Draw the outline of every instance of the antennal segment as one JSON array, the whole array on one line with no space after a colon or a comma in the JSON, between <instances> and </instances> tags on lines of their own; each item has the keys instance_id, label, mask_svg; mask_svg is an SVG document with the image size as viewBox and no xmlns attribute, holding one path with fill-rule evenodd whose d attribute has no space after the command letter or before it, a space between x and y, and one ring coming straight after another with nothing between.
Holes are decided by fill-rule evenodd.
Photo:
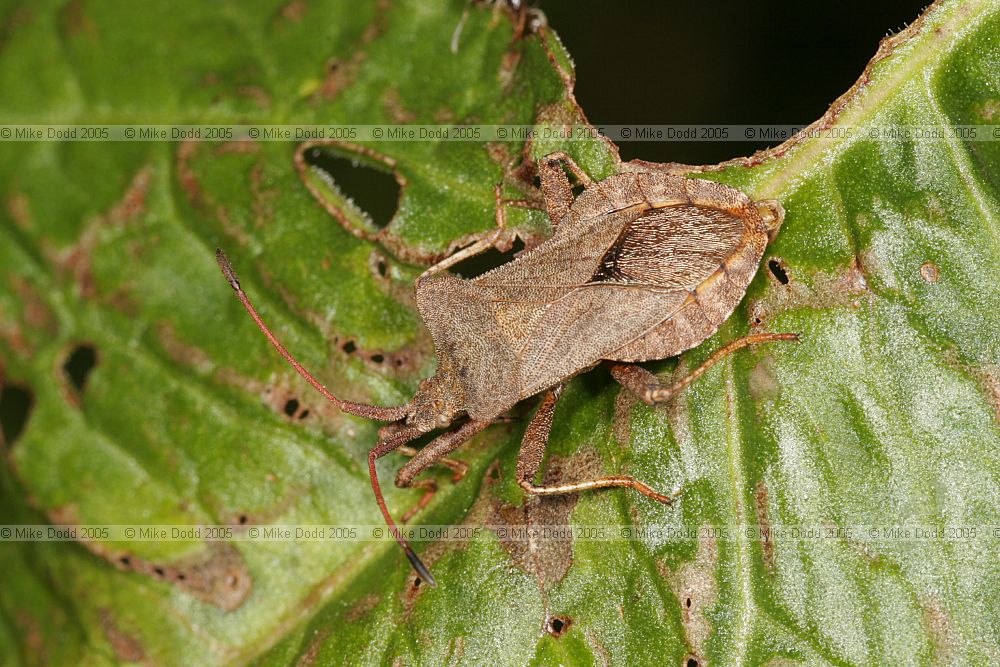
<instances>
[{"instance_id":1,"label":"antennal segment","mask_svg":"<svg viewBox=\"0 0 1000 667\"><path fill-rule=\"evenodd\" d=\"M329 401L345 412L372 419L383 421L396 421L405 417L407 413L406 406L392 407L375 406L342 400L335 396L293 357L277 339L264 322L242 288L229 259L221 249L216 249L216 259L222 272L236 293L242 304L262 332L274 347L294 369Z\"/></svg>"}]
</instances>

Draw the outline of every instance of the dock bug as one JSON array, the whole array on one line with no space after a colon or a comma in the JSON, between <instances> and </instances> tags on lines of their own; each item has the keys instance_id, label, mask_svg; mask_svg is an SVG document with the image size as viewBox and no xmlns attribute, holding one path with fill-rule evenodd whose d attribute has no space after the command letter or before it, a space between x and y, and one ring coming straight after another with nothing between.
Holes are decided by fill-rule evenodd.
<instances>
[{"instance_id":1,"label":"dock bug","mask_svg":"<svg viewBox=\"0 0 1000 667\"><path fill-rule=\"evenodd\" d=\"M350 414L388 422L367 459L375 498L392 533L420 577L433 587L435 579L400 533L385 503L376 473L376 460L426 433L458 424L423 447L399 470L395 482L398 487L410 486L417 475L452 452L519 402L540 393L544 396L524 435L517 463L518 482L528 494L551 495L611 487L628 487L667 505L673 500L633 477L619 475L548 486L535 485L560 391L565 380L608 361L613 378L649 405L664 404L725 356L752 343L798 340L797 333L760 333L729 342L683 378L666 387L636 362L673 357L699 344L715 332L740 302L760 263L769 238L782 223L784 212L777 200L755 202L738 190L715 182L672 175L647 168L624 171L594 183L566 154L557 153L540 160L539 171L544 206L554 228L553 236L509 262L468 281L446 273L446 269L493 246L503 230L503 203L498 201L498 230L425 271L415 282L417 308L435 343L437 373L423 380L411 402L397 407L372 406L338 399L295 360L264 323L241 286L226 254L217 250L217 262L247 311L278 352L328 400ZM585 189L575 198L565 166Z\"/></svg>"}]
</instances>

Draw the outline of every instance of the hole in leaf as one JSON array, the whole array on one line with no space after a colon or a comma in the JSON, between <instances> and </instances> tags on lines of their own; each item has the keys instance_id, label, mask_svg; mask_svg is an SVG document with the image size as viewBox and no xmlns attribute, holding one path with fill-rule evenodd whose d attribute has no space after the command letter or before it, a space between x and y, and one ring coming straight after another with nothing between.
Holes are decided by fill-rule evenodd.
<instances>
[{"instance_id":1,"label":"hole in leaf","mask_svg":"<svg viewBox=\"0 0 1000 667\"><path fill-rule=\"evenodd\" d=\"M335 184L343 196L354 202L360 209L368 214L375 225L381 229L388 225L396 212L400 193L399 183L390 173L364 163L335 155L317 148L306 151L304 155L305 162Z\"/></svg>"},{"instance_id":2,"label":"hole in leaf","mask_svg":"<svg viewBox=\"0 0 1000 667\"><path fill-rule=\"evenodd\" d=\"M563 616L557 616L549 619L546 624L546 631L554 637L559 637L565 633L573 622L570 618Z\"/></svg>"},{"instance_id":3,"label":"hole in leaf","mask_svg":"<svg viewBox=\"0 0 1000 667\"><path fill-rule=\"evenodd\" d=\"M374 354L369 358L375 363L380 364L384 362L384 355L380 354Z\"/></svg>"},{"instance_id":4,"label":"hole in leaf","mask_svg":"<svg viewBox=\"0 0 1000 667\"><path fill-rule=\"evenodd\" d=\"M95 346L87 344L79 344L70 353L63 365L64 372L78 393L82 394L90 373L96 364L97 358Z\"/></svg>"},{"instance_id":5,"label":"hole in leaf","mask_svg":"<svg viewBox=\"0 0 1000 667\"><path fill-rule=\"evenodd\" d=\"M311 412L307 409L306 409L302 411L302 412L299 416L299 420L304 419L308 417L310 413Z\"/></svg>"},{"instance_id":6,"label":"hole in leaf","mask_svg":"<svg viewBox=\"0 0 1000 667\"><path fill-rule=\"evenodd\" d=\"M8 385L0 389L0 442L10 446L14 444L22 433L30 415L34 400L32 394L27 388L15 385Z\"/></svg>"},{"instance_id":7,"label":"hole in leaf","mask_svg":"<svg viewBox=\"0 0 1000 667\"><path fill-rule=\"evenodd\" d=\"M124 567L128 567L131 565L131 561L129 557L128 556L124 556L119 559L119 561Z\"/></svg>"},{"instance_id":8,"label":"hole in leaf","mask_svg":"<svg viewBox=\"0 0 1000 667\"><path fill-rule=\"evenodd\" d=\"M247 523L248 519L249 518L245 515L241 514L238 518L238 522L240 525L244 525Z\"/></svg>"},{"instance_id":9,"label":"hole in leaf","mask_svg":"<svg viewBox=\"0 0 1000 667\"><path fill-rule=\"evenodd\" d=\"M686 659L685 667L699 667L699 662L696 658L690 657Z\"/></svg>"},{"instance_id":10,"label":"hole in leaf","mask_svg":"<svg viewBox=\"0 0 1000 667\"><path fill-rule=\"evenodd\" d=\"M340 348L347 354L351 354L355 352L357 348L356 344L351 341L346 341Z\"/></svg>"},{"instance_id":11,"label":"hole in leaf","mask_svg":"<svg viewBox=\"0 0 1000 667\"><path fill-rule=\"evenodd\" d=\"M383 259L379 259L377 263L377 270L380 276L385 277L387 273L387 262Z\"/></svg>"},{"instance_id":12,"label":"hole in leaf","mask_svg":"<svg viewBox=\"0 0 1000 667\"><path fill-rule=\"evenodd\" d=\"M452 270L463 278L470 279L483 274L512 260L516 254L523 250L525 246L524 242L519 238L515 238L510 251L502 252L495 248L489 250L476 256L464 260L455 265Z\"/></svg>"},{"instance_id":13,"label":"hole in leaf","mask_svg":"<svg viewBox=\"0 0 1000 667\"><path fill-rule=\"evenodd\" d=\"M154 567L154 570L155 574L161 577L165 575L165 570L161 567Z\"/></svg>"},{"instance_id":14,"label":"hole in leaf","mask_svg":"<svg viewBox=\"0 0 1000 667\"><path fill-rule=\"evenodd\" d=\"M287 401L284 406L283 410L288 417L293 417L299 408L299 403L296 399L292 398Z\"/></svg>"},{"instance_id":15,"label":"hole in leaf","mask_svg":"<svg viewBox=\"0 0 1000 667\"><path fill-rule=\"evenodd\" d=\"M692 601L690 597L689 596L686 600L686 607L689 608L692 606Z\"/></svg>"},{"instance_id":16,"label":"hole in leaf","mask_svg":"<svg viewBox=\"0 0 1000 667\"><path fill-rule=\"evenodd\" d=\"M789 283L789 278L785 269L779 259L772 259L768 261L768 267L772 274L781 284L786 285Z\"/></svg>"}]
</instances>

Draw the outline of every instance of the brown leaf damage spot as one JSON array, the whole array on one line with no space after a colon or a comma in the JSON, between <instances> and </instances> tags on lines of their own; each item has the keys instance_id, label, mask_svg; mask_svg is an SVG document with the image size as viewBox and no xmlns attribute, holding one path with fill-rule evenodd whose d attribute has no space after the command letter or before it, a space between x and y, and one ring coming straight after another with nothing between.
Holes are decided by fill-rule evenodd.
<instances>
[{"instance_id":1,"label":"brown leaf damage spot","mask_svg":"<svg viewBox=\"0 0 1000 667\"><path fill-rule=\"evenodd\" d=\"M748 390L755 404L759 404L767 402L773 402L778 396L780 388L774 372L774 358L769 354L764 354L750 373L748 380Z\"/></svg>"},{"instance_id":2,"label":"brown leaf damage spot","mask_svg":"<svg viewBox=\"0 0 1000 667\"><path fill-rule=\"evenodd\" d=\"M131 568L123 567L119 569L131 569L173 583L203 601L228 611L233 611L243 604L252 590L252 578L239 551L231 544L220 542L212 542L207 545L207 552L194 555L171 565L156 565L132 558ZM120 556L117 562L124 566Z\"/></svg>"},{"instance_id":3,"label":"brown leaf damage spot","mask_svg":"<svg viewBox=\"0 0 1000 667\"><path fill-rule=\"evenodd\" d=\"M388 88L383 95L382 101L384 109L389 117L393 122L401 124L412 123L417 119L416 114L406 108L397 89L393 88Z\"/></svg>"},{"instance_id":4,"label":"brown leaf damage spot","mask_svg":"<svg viewBox=\"0 0 1000 667\"><path fill-rule=\"evenodd\" d=\"M293 161L301 179L315 199L346 231L359 238L382 245L396 257L408 263L427 264L437 261L448 255L456 249L477 239L479 234L454 240L445 252L432 252L422 247L409 244L393 232L393 223L410 183L399 169L396 159L366 146L334 140L321 140L302 143L297 149ZM357 206L328 173L318 167L324 153L339 158L345 158L390 173L398 185L397 206L385 225L377 225L370 214Z\"/></svg>"},{"instance_id":5,"label":"brown leaf damage spot","mask_svg":"<svg viewBox=\"0 0 1000 667\"><path fill-rule=\"evenodd\" d=\"M396 301L407 306L417 309L413 286L409 277L402 272L382 253L378 249L373 249L368 258L368 264L372 277L380 287Z\"/></svg>"},{"instance_id":6,"label":"brown leaf damage spot","mask_svg":"<svg viewBox=\"0 0 1000 667\"><path fill-rule=\"evenodd\" d=\"M551 496L529 496L520 507L501 503L491 506L487 523L497 527L500 543L518 567L534 577L543 591L562 580L572 564L573 544L572 527L568 525L570 516L579 499L579 493ZM600 476L603 468L599 455L594 450L585 450L567 458L552 455L547 462L543 484L552 485L583 479L590 479ZM539 533L547 526L551 537L544 537Z\"/></svg>"},{"instance_id":7,"label":"brown leaf damage spot","mask_svg":"<svg viewBox=\"0 0 1000 667\"><path fill-rule=\"evenodd\" d=\"M544 626L547 633L556 638L563 636L569 629L573 622L572 618L565 616L552 616L547 619Z\"/></svg>"},{"instance_id":8,"label":"brown leaf damage spot","mask_svg":"<svg viewBox=\"0 0 1000 667\"><path fill-rule=\"evenodd\" d=\"M18 192L13 192L5 198L5 207L12 220L21 230L30 231L34 226L34 220L30 208L30 202L25 194Z\"/></svg>"},{"instance_id":9,"label":"brown leaf damage spot","mask_svg":"<svg viewBox=\"0 0 1000 667\"><path fill-rule=\"evenodd\" d=\"M767 265L768 269L772 278L782 285L788 285L790 280L787 267L782 259L778 257L773 257L767 261Z\"/></svg>"},{"instance_id":10,"label":"brown leaf damage spot","mask_svg":"<svg viewBox=\"0 0 1000 667\"><path fill-rule=\"evenodd\" d=\"M775 267L781 272L776 276L773 269L768 271L771 283L763 295L748 300L748 313L753 333L765 328L768 320L783 312L805 308L829 308L833 307L860 308L864 302L875 298L865 274L867 268L857 256L854 262L842 269L831 273L819 272L810 275L808 280L795 278L794 273L782 262ZM787 282L777 276L783 274Z\"/></svg>"},{"instance_id":11,"label":"brown leaf damage spot","mask_svg":"<svg viewBox=\"0 0 1000 667\"><path fill-rule=\"evenodd\" d=\"M250 180L250 186L254 212L255 226L259 228L269 221L274 219L274 203L280 193L274 188L266 187L266 182L264 174L264 166L260 163L256 163L251 171Z\"/></svg>"},{"instance_id":12,"label":"brown leaf damage spot","mask_svg":"<svg viewBox=\"0 0 1000 667\"><path fill-rule=\"evenodd\" d=\"M60 11L60 26L64 35L71 37L84 37L92 39L99 37L96 24L87 13L86 2L82 0L70 0Z\"/></svg>"},{"instance_id":13,"label":"brown leaf damage spot","mask_svg":"<svg viewBox=\"0 0 1000 667\"><path fill-rule=\"evenodd\" d=\"M314 635L305 651L301 655L296 663L296 667L311 667L315 664L324 643L331 633L329 627L324 629L314 631Z\"/></svg>"},{"instance_id":14,"label":"brown leaf damage spot","mask_svg":"<svg viewBox=\"0 0 1000 667\"><path fill-rule=\"evenodd\" d=\"M994 418L999 426L1000 424L1000 366L989 364L980 367L970 366L966 366L967 370L974 376L985 391L987 397L993 409Z\"/></svg>"},{"instance_id":15,"label":"brown leaf damage spot","mask_svg":"<svg viewBox=\"0 0 1000 667\"><path fill-rule=\"evenodd\" d=\"M769 490L767 484L762 480L755 485L754 502L754 507L760 532L760 539L763 561L768 572L773 574L775 569L774 544L770 526L768 500L769 502Z\"/></svg>"},{"instance_id":16,"label":"brown leaf damage spot","mask_svg":"<svg viewBox=\"0 0 1000 667\"><path fill-rule=\"evenodd\" d=\"M17 610L14 614L14 624L19 632L23 647L30 664L49 664L47 647L44 636L41 632L38 620L33 616L21 610Z\"/></svg>"},{"instance_id":17,"label":"brown leaf damage spot","mask_svg":"<svg viewBox=\"0 0 1000 667\"><path fill-rule=\"evenodd\" d=\"M152 183L153 168L148 165L139 169L133 177L122 197L108 212L94 219L82 231L75 244L60 252L50 250L46 252L59 270L75 284L84 298L92 298L98 295L92 269L92 256L99 243L101 230L106 226L123 225L135 220L146 211L146 199ZM119 300L123 298L120 294L112 297Z\"/></svg>"},{"instance_id":18,"label":"brown leaf damage spot","mask_svg":"<svg viewBox=\"0 0 1000 667\"><path fill-rule=\"evenodd\" d=\"M921 278L928 283L937 283L940 277L940 272L938 267L932 261L926 261L921 265L919 270Z\"/></svg>"},{"instance_id":19,"label":"brown leaf damage spot","mask_svg":"<svg viewBox=\"0 0 1000 667\"><path fill-rule=\"evenodd\" d=\"M351 55L347 60L334 59L327 62L325 77L310 100L314 103L322 102L330 102L355 81L368 57L365 48L382 34L386 27L389 6L392 4L389 0L379 0L375 12L375 18L366 28L358 42L354 44L350 50Z\"/></svg>"},{"instance_id":20,"label":"brown leaf damage spot","mask_svg":"<svg viewBox=\"0 0 1000 667\"><path fill-rule=\"evenodd\" d=\"M28 25L35 19L35 15L31 8L30 3L19 4L19 5L0 19L0 54L2 54L14 33L23 27Z\"/></svg>"},{"instance_id":21,"label":"brown leaf damage spot","mask_svg":"<svg viewBox=\"0 0 1000 667\"><path fill-rule=\"evenodd\" d=\"M104 608L99 611L99 622L106 639L119 659L126 662L140 662L146 660L146 651L138 638L125 632L118 626L110 609Z\"/></svg>"},{"instance_id":22,"label":"brown leaf damage spot","mask_svg":"<svg viewBox=\"0 0 1000 667\"><path fill-rule=\"evenodd\" d=\"M314 103L320 100L328 102L332 100L343 90L355 81L364 62L367 58L367 54L363 51L356 51L347 61L333 60L327 64L325 77L322 84L313 96Z\"/></svg>"},{"instance_id":23,"label":"brown leaf damage spot","mask_svg":"<svg viewBox=\"0 0 1000 667\"><path fill-rule=\"evenodd\" d=\"M933 647L933 655L932 664L948 665L960 662L958 653L960 641L951 619L947 614L940 601L936 598L921 599L922 620Z\"/></svg>"},{"instance_id":24,"label":"brown leaf damage spot","mask_svg":"<svg viewBox=\"0 0 1000 667\"><path fill-rule=\"evenodd\" d=\"M347 231L356 237L380 245L405 263L429 265L441 260L458 250L493 233L492 229L485 232L475 232L453 239L444 250L434 250L397 236L395 223L409 186L409 181L399 168L397 160L370 147L337 140L315 140L300 144L296 150L294 161L299 176L316 201ZM358 174L340 171L338 162L351 162L354 173L369 168L392 175L393 194L385 197L384 202L391 196L395 198L395 208L378 216L358 205L350 192L346 192L338 180L353 181ZM515 239L522 234L522 229L507 229L494 244L498 251L505 252L514 247ZM369 181L364 190L358 189L355 182L355 196L370 195L374 187L382 188L382 184L370 180L370 176L361 176ZM505 205L539 208L532 200L505 200ZM534 243L535 239L523 238L527 245ZM339 171L341 176L333 176L332 171ZM376 208L369 199L369 208Z\"/></svg>"},{"instance_id":25,"label":"brown leaf damage spot","mask_svg":"<svg viewBox=\"0 0 1000 667\"><path fill-rule=\"evenodd\" d=\"M178 147L175 162L178 181L192 208L202 213L209 213L214 210L215 216L226 234L242 246L247 246L250 242L249 237L241 227L233 222L227 209L223 206L216 203L202 188L196 172L192 164L202 148L203 142L199 140L190 139L181 142Z\"/></svg>"},{"instance_id":26,"label":"brown leaf damage spot","mask_svg":"<svg viewBox=\"0 0 1000 667\"><path fill-rule=\"evenodd\" d=\"M80 544L121 571L138 573L160 581L167 582L191 594L202 601L227 611L232 611L240 607L251 593L253 581L241 554L232 544L225 542L207 542L205 548L171 563L156 563L142 558L130 552L110 547L104 543L88 539L79 539ZM75 506L69 505L47 511L50 521L73 531L72 535L80 535L78 528L80 523Z\"/></svg>"},{"instance_id":27,"label":"brown leaf damage spot","mask_svg":"<svg viewBox=\"0 0 1000 667\"><path fill-rule=\"evenodd\" d=\"M719 550L717 541L714 537L702 536L699 540L697 551L694 560L685 563L675 572L660 568L680 603L682 624L686 642L690 649L690 658L696 660L700 664L708 664L699 656L704 656L707 642L712 633L713 627L711 615L719 594L717 576L719 557ZM699 535L709 535L711 530L699 530Z\"/></svg>"},{"instance_id":28,"label":"brown leaf damage spot","mask_svg":"<svg viewBox=\"0 0 1000 667\"><path fill-rule=\"evenodd\" d=\"M201 376L212 376L216 382L243 390L260 398L261 402L275 412L297 421L319 417L318 424L329 432L335 432L345 424L344 413L334 405L322 399L311 390L303 391L306 386L293 372L278 376L273 382L265 382L242 374L230 368L217 366L209 354L200 348L181 339L170 322L159 322L155 326L159 343L169 359L175 363L192 369ZM350 339L341 345L335 337L332 342L349 355L355 353L374 367L398 370L404 372L418 368L431 353L425 348L407 348L388 353L359 349ZM377 363L371 357L378 358L381 353L381 362Z\"/></svg>"},{"instance_id":29,"label":"brown leaf damage spot","mask_svg":"<svg viewBox=\"0 0 1000 667\"><path fill-rule=\"evenodd\" d=\"M268 109L271 105L272 101L270 96L265 89L259 86L247 85L242 86L238 86L235 90L236 96L248 99L254 103L262 110Z\"/></svg>"},{"instance_id":30,"label":"brown leaf damage spot","mask_svg":"<svg viewBox=\"0 0 1000 667\"><path fill-rule=\"evenodd\" d=\"M49 341L55 338L59 331L59 324L55 314L38 290L20 275L11 274L9 280L12 290L23 305L20 318L11 318L8 322L0 321L0 338L7 342L18 354L27 357L33 356L40 341Z\"/></svg>"},{"instance_id":31,"label":"brown leaf damage spot","mask_svg":"<svg viewBox=\"0 0 1000 667\"><path fill-rule=\"evenodd\" d=\"M201 373L210 372L214 367L214 363L209 355L198 347L186 343L179 338L173 325L168 322L161 322L155 325L155 329L159 343L171 361L177 364L194 368Z\"/></svg>"},{"instance_id":32,"label":"brown leaf damage spot","mask_svg":"<svg viewBox=\"0 0 1000 667\"><path fill-rule=\"evenodd\" d=\"M639 400L632 392L622 388L616 397L614 405L614 414L612 431L616 441L623 448L629 447L631 440L631 434L632 412Z\"/></svg>"},{"instance_id":33,"label":"brown leaf damage spot","mask_svg":"<svg viewBox=\"0 0 1000 667\"><path fill-rule=\"evenodd\" d=\"M293 23L297 23L301 22L308 8L307 3L303 0L292 0L280 8L277 15L283 20Z\"/></svg>"},{"instance_id":34,"label":"brown leaf damage spot","mask_svg":"<svg viewBox=\"0 0 1000 667\"><path fill-rule=\"evenodd\" d=\"M115 224L122 224L130 221L138 217L146 211L146 201L152 182L152 166L145 166L137 171L122 198L110 211L107 217L108 221Z\"/></svg>"},{"instance_id":35,"label":"brown leaf damage spot","mask_svg":"<svg viewBox=\"0 0 1000 667\"><path fill-rule=\"evenodd\" d=\"M984 121L991 124L996 122L1000 117L1000 100L996 99L991 99L979 105L975 110L975 113Z\"/></svg>"},{"instance_id":36,"label":"brown leaf damage spot","mask_svg":"<svg viewBox=\"0 0 1000 667\"><path fill-rule=\"evenodd\" d=\"M377 607L381 600L379 596L370 592L356 601L347 612L345 619L348 623L352 623L356 622L365 616Z\"/></svg>"},{"instance_id":37,"label":"brown leaf damage spot","mask_svg":"<svg viewBox=\"0 0 1000 667\"><path fill-rule=\"evenodd\" d=\"M360 359L370 366L378 370L391 371L406 374L412 374L422 370L423 363L432 353L432 343L426 336L422 336L413 344L395 351L387 351L379 349L367 349L359 347L355 341L351 339L341 340L335 339L335 343L344 354Z\"/></svg>"}]
</instances>

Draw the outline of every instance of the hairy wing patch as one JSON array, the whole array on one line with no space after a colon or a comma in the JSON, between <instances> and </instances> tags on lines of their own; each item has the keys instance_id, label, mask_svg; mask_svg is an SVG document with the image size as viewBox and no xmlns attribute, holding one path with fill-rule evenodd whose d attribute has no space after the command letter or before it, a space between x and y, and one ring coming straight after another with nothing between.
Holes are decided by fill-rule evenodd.
<instances>
[{"instance_id":1,"label":"hairy wing patch","mask_svg":"<svg viewBox=\"0 0 1000 667\"><path fill-rule=\"evenodd\" d=\"M652 209L628 224L602 258L591 280L598 283L639 284L678 289L692 289L708 277L735 251L742 239L745 229L744 220L727 212L715 209L687 205Z\"/></svg>"}]
</instances>

